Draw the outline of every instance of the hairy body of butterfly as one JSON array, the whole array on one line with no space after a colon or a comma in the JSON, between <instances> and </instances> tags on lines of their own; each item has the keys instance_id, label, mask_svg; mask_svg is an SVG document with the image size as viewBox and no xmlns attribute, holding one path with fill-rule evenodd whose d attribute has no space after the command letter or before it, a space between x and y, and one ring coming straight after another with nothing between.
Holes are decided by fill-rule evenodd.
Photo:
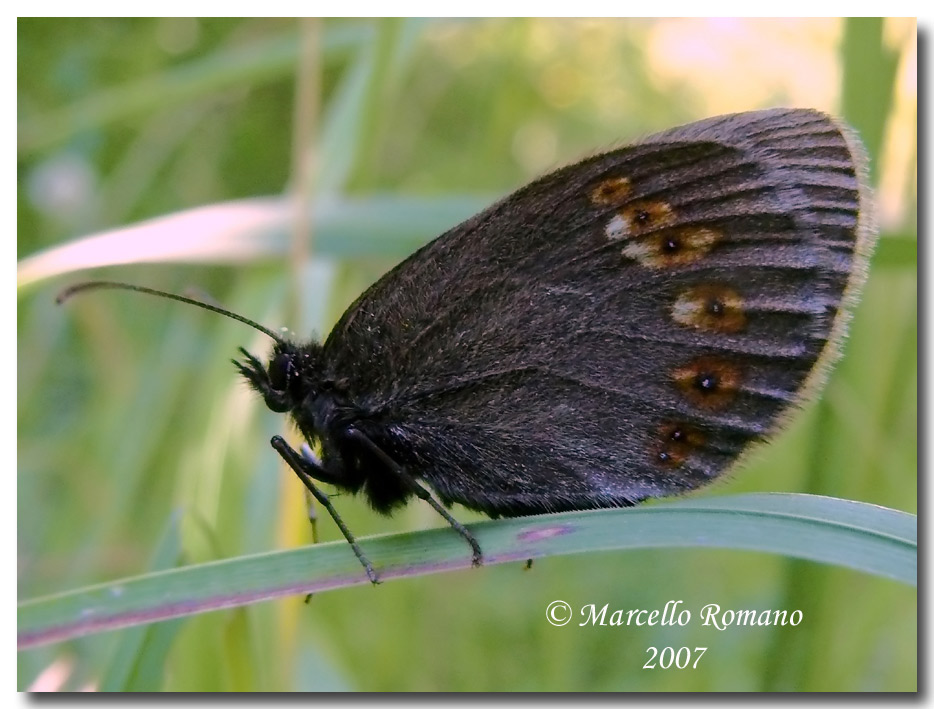
<instances>
[{"instance_id":1,"label":"hairy body of butterfly","mask_svg":"<svg viewBox=\"0 0 934 709\"><path fill-rule=\"evenodd\" d=\"M446 506L454 502L497 517L626 505L695 488L715 479L751 444L774 431L782 415L817 378L844 326L843 306L861 280L871 241L858 143L837 122L814 110L777 109L715 118L667 131L630 146L588 159L541 178L423 247L376 283L349 308L323 344L278 342L267 365L248 354L240 370L273 411L289 414L305 438L319 445L320 458L299 455L278 438L272 443L308 486L311 478L365 496L374 509L386 514L415 494L430 501L470 541L479 562L479 545L419 484L427 483Z\"/></svg>"}]
</instances>

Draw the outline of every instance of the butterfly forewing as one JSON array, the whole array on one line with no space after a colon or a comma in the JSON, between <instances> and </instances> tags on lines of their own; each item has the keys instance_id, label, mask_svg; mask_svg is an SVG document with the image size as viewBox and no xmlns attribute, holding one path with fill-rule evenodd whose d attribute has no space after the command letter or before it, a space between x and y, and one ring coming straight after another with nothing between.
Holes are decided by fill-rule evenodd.
<instances>
[{"instance_id":1,"label":"butterfly forewing","mask_svg":"<svg viewBox=\"0 0 934 709\"><path fill-rule=\"evenodd\" d=\"M841 303L862 269L870 238L864 226L860 160L851 138L831 119L815 111L783 109L716 118L658 134L637 144L585 160L540 179L430 243L381 279L348 310L324 345L327 374L361 411L358 426L409 471L431 483L443 500L502 515L625 504L700 486L723 472L749 444L773 431L782 413L797 400L832 339L842 333Z\"/></svg>"}]
</instances>

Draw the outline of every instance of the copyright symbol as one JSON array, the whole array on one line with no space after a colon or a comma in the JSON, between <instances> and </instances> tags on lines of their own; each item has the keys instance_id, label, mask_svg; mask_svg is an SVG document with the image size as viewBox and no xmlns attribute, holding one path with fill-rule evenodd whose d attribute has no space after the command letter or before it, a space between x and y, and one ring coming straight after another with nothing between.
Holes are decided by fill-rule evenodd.
<instances>
[{"instance_id":1,"label":"copyright symbol","mask_svg":"<svg viewBox=\"0 0 934 709\"><path fill-rule=\"evenodd\" d=\"M546 617L549 623L555 626L562 626L567 624L571 620L572 610L569 604L561 600L557 600L549 604L546 610Z\"/></svg>"}]
</instances>

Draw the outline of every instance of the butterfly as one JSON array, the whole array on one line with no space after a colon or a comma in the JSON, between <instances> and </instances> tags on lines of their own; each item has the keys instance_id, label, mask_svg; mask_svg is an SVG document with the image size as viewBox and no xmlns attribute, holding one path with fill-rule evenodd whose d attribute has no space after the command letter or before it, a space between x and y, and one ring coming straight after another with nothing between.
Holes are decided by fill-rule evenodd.
<instances>
[{"instance_id":1,"label":"butterfly","mask_svg":"<svg viewBox=\"0 0 934 709\"><path fill-rule=\"evenodd\" d=\"M374 584L380 576L317 482L364 496L374 510L388 515L415 496L429 503L470 544L474 564L482 563L482 549L472 534L448 510L454 502L496 518L622 506L700 488L722 475L751 445L769 438L796 404L815 391L839 347L875 238L866 184L866 160L856 134L835 119L811 109L773 109L716 117L658 133L632 145L584 159L536 180L427 244L378 280L350 306L324 341L297 342L214 305L138 286L95 280L65 290L60 300L86 289L116 287L169 297L233 317L267 334L275 343L266 362L244 350L236 368L273 412L287 414L307 443L299 452L278 435L270 443L316 499L330 512Z\"/></svg>"}]
</instances>

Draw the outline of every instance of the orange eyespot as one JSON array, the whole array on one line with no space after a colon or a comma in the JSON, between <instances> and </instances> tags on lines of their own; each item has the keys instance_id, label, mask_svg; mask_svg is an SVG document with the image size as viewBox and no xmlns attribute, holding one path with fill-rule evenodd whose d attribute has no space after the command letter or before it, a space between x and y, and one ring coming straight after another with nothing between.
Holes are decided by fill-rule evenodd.
<instances>
[{"instance_id":1,"label":"orange eyespot","mask_svg":"<svg viewBox=\"0 0 934 709\"><path fill-rule=\"evenodd\" d=\"M727 286L716 284L702 284L690 288L682 292L675 301L671 309L673 319L680 324L700 330L730 334L744 331L747 321L743 299L737 291Z\"/></svg>"},{"instance_id":2,"label":"orange eyespot","mask_svg":"<svg viewBox=\"0 0 934 709\"><path fill-rule=\"evenodd\" d=\"M590 193L590 199L593 204L598 205L619 205L628 197L631 191L631 185L629 179L624 177L614 177L605 180L596 186Z\"/></svg>"},{"instance_id":3,"label":"orange eyespot","mask_svg":"<svg viewBox=\"0 0 934 709\"><path fill-rule=\"evenodd\" d=\"M720 410L726 407L735 397L743 380L743 374L739 366L723 358L712 356L702 356L672 371L672 379L690 402L704 409Z\"/></svg>"},{"instance_id":4,"label":"orange eyespot","mask_svg":"<svg viewBox=\"0 0 934 709\"><path fill-rule=\"evenodd\" d=\"M686 265L697 261L707 254L722 237L718 231L705 227L685 226L667 229L628 241L622 250L623 255L633 259L645 266L653 268L665 268Z\"/></svg>"},{"instance_id":5,"label":"orange eyespot","mask_svg":"<svg viewBox=\"0 0 934 709\"><path fill-rule=\"evenodd\" d=\"M706 437L694 427L678 422L665 422L658 427L657 434L657 440L658 444L654 452L656 462L666 467L673 468L680 467L694 451L703 446L706 441Z\"/></svg>"}]
</instances>

